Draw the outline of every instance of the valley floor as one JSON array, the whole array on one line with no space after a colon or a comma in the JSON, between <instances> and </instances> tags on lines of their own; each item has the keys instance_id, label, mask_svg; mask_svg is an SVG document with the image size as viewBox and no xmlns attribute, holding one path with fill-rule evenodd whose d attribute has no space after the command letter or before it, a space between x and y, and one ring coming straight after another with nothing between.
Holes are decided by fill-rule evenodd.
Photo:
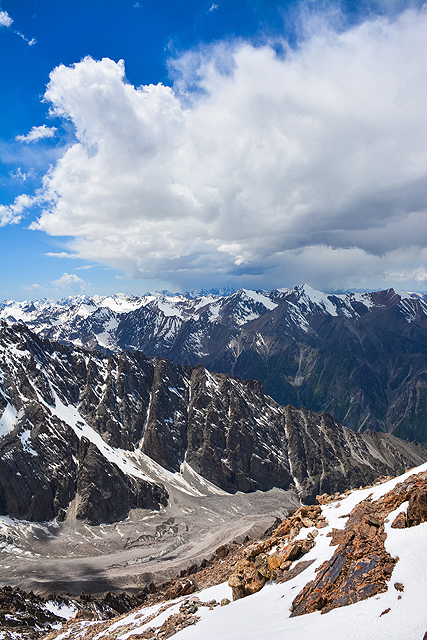
<instances>
[{"instance_id":1,"label":"valley floor","mask_svg":"<svg viewBox=\"0 0 427 640\"><path fill-rule=\"evenodd\" d=\"M264 532L277 518L282 519L299 504L295 494L278 489L250 494L195 496L172 488L169 505L159 511L132 510L127 520L115 524L92 526L76 521L60 523L27 523L0 516L0 585L8 585L47 596L53 592L76 596L83 592L97 594L112 590L138 591L141 587L153 581L157 583L174 578L182 570L211 556L220 545L235 540L241 541L246 537L253 538Z\"/></svg>"}]
</instances>

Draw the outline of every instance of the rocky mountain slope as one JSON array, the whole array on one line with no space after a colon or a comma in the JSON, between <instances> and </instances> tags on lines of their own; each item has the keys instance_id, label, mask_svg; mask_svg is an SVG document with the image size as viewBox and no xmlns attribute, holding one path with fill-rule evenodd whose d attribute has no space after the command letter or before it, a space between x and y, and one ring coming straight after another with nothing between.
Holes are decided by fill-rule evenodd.
<instances>
[{"instance_id":1,"label":"rocky mountain slope","mask_svg":"<svg viewBox=\"0 0 427 640\"><path fill-rule=\"evenodd\" d=\"M405 439L427 442L427 302L422 296L389 290L376 292L338 294L325 294L305 284L291 289L280 289L269 292L241 290L228 296L208 295L192 298L162 295L93 297L79 296L55 303L51 300L23 303L5 302L1 304L0 316L10 322L23 322L42 337L68 344L117 353L123 350L141 350L146 354L193 366L200 363L210 370L261 382L269 395L282 405L304 406L319 412L329 412L342 423L356 431L375 430L391 433Z\"/></svg>"},{"instance_id":2,"label":"rocky mountain slope","mask_svg":"<svg viewBox=\"0 0 427 640\"><path fill-rule=\"evenodd\" d=\"M144 589L134 596L107 593L99 600L83 593L78 600L51 597L47 602L31 594L4 589L0 591L0 627L5 638L39 637L50 629L49 639L74 640L139 638L144 639L166 639L176 635L181 639L279 640L284 637L294 640L313 636L321 640L337 640L343 638L386 638L390 640L410 640L426 637L425 584L427 572L427 465L423 465L398 478L380 480L373 486L340 495L322 496L318 505L300 507L264 536L241 544L233 543L217 548L215 554L199 566L191 567L174 581ZM39 625L39 629L31 628L31 616Z\"/></svg>"},{"instance_id":3,"label":"rocky mountain slope","mask_svg":"<svg viewBox=\"0 0 427 640\"><path fill-rule=\"evenodd\" d=\"M32 521L73 518L95 525L125 519L132 508L159 509L168 503L167 485L179 487L193 494L249 492L277 488L294 491L301 500L313 502L318 493L339 491L371 481L380 475L399 472L427 459L427 447L402 441L388 434L369 433L357 434L342 426L331 416L289 406L282 407L266 394L260 384L211 373L202 367L182 367L166 360L148 357L139 352L107 356L42 340L22 325L12 327L2 324L0 336L1 362L0 395L0 514Z\"/></svg>"}]
</instances>

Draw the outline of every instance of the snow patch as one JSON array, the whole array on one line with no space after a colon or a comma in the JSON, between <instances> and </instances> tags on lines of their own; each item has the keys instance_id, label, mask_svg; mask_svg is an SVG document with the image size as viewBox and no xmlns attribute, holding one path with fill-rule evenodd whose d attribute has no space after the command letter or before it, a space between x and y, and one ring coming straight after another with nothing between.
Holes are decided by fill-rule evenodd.
<instances>
[{"instance_id":1,"label":"snow patch","mask_svg":"<svg viewBox=\"0 0 427 640\"><path fill-rule=\"evenodd\" d=\"M0 420L0 438L2 438L13 430L20 416L19 412L8 402L6 407Z\"/></svg>"}]
</instances>

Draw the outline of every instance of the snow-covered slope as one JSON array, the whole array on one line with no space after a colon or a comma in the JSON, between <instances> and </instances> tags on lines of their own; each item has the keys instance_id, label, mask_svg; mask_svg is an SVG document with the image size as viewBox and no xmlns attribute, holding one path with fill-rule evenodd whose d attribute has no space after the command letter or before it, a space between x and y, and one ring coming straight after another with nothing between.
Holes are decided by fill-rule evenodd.
<instances>
[{"instance_id":1,"label":"snow-covered slope","mask_svg":"<svg viewBox=\"0 0 427 640\"><path fill-rule=\"evenodd\" d=\"M399 477L372 488L355 491L323 506L322 513L328 525L320 529L301 527L297 539L304 540L316 530L315 544L300 562L306 567L296 576L284 582L270 581L258 592L223 606L214 606L224 598L232 600L232 591L227 582L170 602L136 610L107 623L81 622L60 632L56 637L63 640L96 638L100 640L113 637L119 640L128 640L135 636L143 638L171 637L175 631L178 640L284 640L298 640L309 638L320 640L422 640L427 630L427 610L425 604L427 585L427 510L425 500L416 520L411 522L408 515L406 527L397 528L392 527L400 513L405 515L411 508L411 500L421 500L427 481L427 465L423 465ZM375 592L373 596L360 595L360 599L352 604L335 608L323 614L319 611L291 618L291 611L298 596L320 572L318 568L331 565L340 548L334 541L347 526L356 510L363 510L365 506L371 509L383 509L381 519L373 526L376 531L370 534L383 541L386 554L392 558L392 572L388 574L383 591ZM339 580L344 565L336 559L334 571L335 580ZM354 556L356 574L367 559ZM358 578L361 584L367 584L363 575ZM405 498L405 491L411 495L409 502ZM350 556L354 551L351 546L347 548ZM381 564L381 558L376 557L377 565ZM355 528L355 540L359 534Z\"/></svg>"}]
</instances>

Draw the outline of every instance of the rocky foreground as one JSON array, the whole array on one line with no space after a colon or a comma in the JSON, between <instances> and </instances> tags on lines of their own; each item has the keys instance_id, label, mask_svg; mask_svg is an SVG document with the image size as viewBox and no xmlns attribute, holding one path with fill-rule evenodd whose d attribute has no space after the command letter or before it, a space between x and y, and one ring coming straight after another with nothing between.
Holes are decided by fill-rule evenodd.
<instances>
[{"instance_id":1,"label":"rocky foreground","mask_svg":"<svg viewBox=\"0 0 427 640\"><path fill-rule=\"evenodd\" d=\"M307 618L312 633L318 638L333 638L341 620L345 621L347 637L377 637L379 629L387 633L390 640L412 640L423 637L427 630L427 616L424 605L427 562L427 464L396 479L382 478L372 487L343 494L318 496L318 505L302 506L262 538L240 544L236 543L220 546L212 557L183 571L176 580L146 588L134 596L106 594L101 600L82 594L78 600L56 599L56 620L48 617L54 613L54 606L30 594L3 589L1 593L2 638L58 638L65 640L102 638L165 639L179 633L183 640L189 638L280 638L286 630L291 640L301 634ZM264 617L258 626L250 621L251 612L255 615L260 602ZM57 630L51 627L60 624L61 607L71 618ZM18 612L27 598L27 614ZM364 630L369 623L371 636ZM46 636L47 625L51 626L50 634ZM338 613L344 606L345 617ZM230 620L234 620L235 627L230 627Z\"/></svg>"}]
</instances>

